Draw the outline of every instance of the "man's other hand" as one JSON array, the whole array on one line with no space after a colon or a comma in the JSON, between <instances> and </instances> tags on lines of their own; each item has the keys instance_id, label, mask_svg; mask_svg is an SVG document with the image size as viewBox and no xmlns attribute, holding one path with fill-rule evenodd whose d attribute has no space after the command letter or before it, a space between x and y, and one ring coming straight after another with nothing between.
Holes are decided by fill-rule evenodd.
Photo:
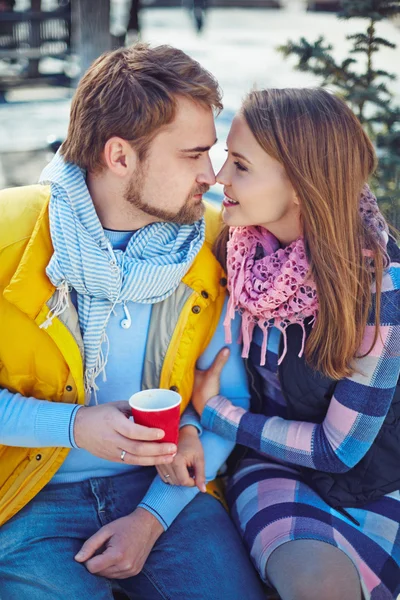
<instances>
[{"instance_id":1,"label":"man's other hand","mask_svg":"<svg viewBox=\"0 0 400 600\"><path fill-rule=\"evenodd\" d=\"M112 579L123 579L134 576L140 573L156 541L164 531L159 521L149 512L142 508L138 508L130 515L116 520L104 526L86 541L75 557L76 562L84 563L90 573Z\"/></svg>"}]
</instances>

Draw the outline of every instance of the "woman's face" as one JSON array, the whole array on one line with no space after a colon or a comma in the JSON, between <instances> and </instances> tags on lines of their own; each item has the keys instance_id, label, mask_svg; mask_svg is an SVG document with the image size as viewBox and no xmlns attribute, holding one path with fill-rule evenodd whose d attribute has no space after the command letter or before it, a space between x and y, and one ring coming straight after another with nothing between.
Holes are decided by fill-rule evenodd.
<instances>
[{"instance_id":1,"label":"woman's face","mask_svg":"<svg viewBox=\"0 0 400 600\"><path fill-rule=\"evenodd\" d=\"M299 203L294 190L282 165L263 150L254 137L244 117L240 113L234 118L227 141L228 158L217 176L217 181L224 186L223 219L228 226L262 226L266 228L278 238L282 244L287 244L301 236Z\"/></svg>"}]
</instances>

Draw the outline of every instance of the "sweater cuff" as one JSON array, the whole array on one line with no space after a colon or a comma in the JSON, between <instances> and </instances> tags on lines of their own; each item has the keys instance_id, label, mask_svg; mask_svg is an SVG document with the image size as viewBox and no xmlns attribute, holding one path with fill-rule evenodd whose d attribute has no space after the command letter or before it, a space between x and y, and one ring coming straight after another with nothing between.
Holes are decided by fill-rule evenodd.
<instances>
[{"instance_id":1,"label":"sweater cuff","mask_svg":"<svg viewBox=\"0 0 400 600\"><path fill-rule=\"evenodd\" d=\"M77 448L73 436L73 426L76 414L80 406L73 404L67 404L52 402L41 402L36 415L35 426L35 435L38 441L38 447L58 447Z\"/></svg>"},{"instance_id":2,"label":"sweater cuff","mask_svg":"<svg viewBox=\"0 0 400 600\"><path fill-rule=\"evenodd\" d=\"M192 425L193 426L197 429L199 436L201 436L203 429L200 423L200 420L197 414L196 415L188 414L183 414L180 421L179 429L181 429L186 426L188 425Z\"/></svg>"},{"instance_id":3,"label":"sweater cuff","mask_svg":"<svg viewBox=\"0 0 400 600\"><path fill-rule=\"evenodd\" d=\"M157 474L154 480L143 499L138 506L147 510L157 518L165 530L169 527L182 510L189 504L199 492L197 487L174 486L164 483Z\"/></svg>"},{"instance_id":4,"label":"sweater cuff","mask_svg":"<svg viewBox=\"0 0 400 600\"><path fill-rule=\"evenodd\" d=\"M76 417L78 410L82 408L84 406L82 405L78 405L74 407L74 411L71 414L69 428L69 437L72 448L79 449L79 446L76 444L74 436L74 425Z\"/></svg>"}]
</instances>

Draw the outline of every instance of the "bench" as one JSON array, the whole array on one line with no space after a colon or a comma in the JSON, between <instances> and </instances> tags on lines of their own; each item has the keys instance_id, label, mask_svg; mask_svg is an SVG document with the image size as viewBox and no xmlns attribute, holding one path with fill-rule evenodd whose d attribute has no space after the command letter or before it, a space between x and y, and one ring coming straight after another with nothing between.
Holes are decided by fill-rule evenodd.
<instances>
[{"instance_id":1,"label":"bench","mask_svg":"<svg viewBox=\"0 0 400 600\"><path fill-rule=\"evenodd\" d=\"M23 85L47 82L53 85L69 83L69 78L63 73L55 73L41 74L39 68L40 59L50 57L64 60L70 53L71 47L71 17L70 2L67 0L55 10L41 11L41 0L32 0L31 9L26 11L19 11L9 10L0 12L0 60L8 65L10 69L2 69L0 88L0 93L12 87Z\"/></svg>"}]
</instances>

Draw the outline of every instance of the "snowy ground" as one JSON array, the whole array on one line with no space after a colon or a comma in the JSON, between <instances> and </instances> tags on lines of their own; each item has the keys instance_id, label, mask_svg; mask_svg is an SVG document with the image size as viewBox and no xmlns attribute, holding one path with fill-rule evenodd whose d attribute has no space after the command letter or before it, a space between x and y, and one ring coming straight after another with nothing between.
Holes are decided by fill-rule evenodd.
<instances>
[{"instance_id":1,"label":"snowy ground","mask_svg":"<svg viewBox=\"0 0 400 600\"><path fill-rule=\"evenodd\" d=\"M157 9L143 10L141 15L143 27L142 39L155 44L168 43L179 47L197 59L217 77L224 91L225 110L217 121L219 143L211 153L216 169L222 164L224 143L231 119L246 92L253 87L304 87L317 85L318 81L311 75L293 71L293 60L284 60L275 48L289 39L298 40L302 35L312 40L323 34L335 47L336 57L343 58L349 45L346 35L363 30L365 22L353 20L347 22L338 20L334 14L324 13L306 13L303 0L287 0L285 9L277 10L209 9L205 31L200 37L195 34L187 13L182 9ZM51 89L43 88L38 90L18 90L9 95L9 104L0 105L0 159L3 163L3 177L0 164L0 187L7 184L7 158L4 153L31 151L45 147L48 135L64 137L67 130L70 99L70 90ZM399 78L391 86L400 101L400 29L390 22L383 22L378 25L378 34L399 45L395 51L387 49L378 54L377 66L397 74ZM113 24L123 19L125 0L114 0Z\"/></svg>"}]
</instances>

